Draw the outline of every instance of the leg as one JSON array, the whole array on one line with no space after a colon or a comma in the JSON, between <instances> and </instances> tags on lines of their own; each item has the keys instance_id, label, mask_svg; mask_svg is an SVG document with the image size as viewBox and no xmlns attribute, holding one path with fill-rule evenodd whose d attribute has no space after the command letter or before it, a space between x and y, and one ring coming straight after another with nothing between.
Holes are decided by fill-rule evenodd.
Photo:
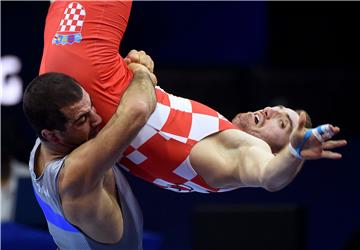
<instances>
[{"instance_id":1,"label":"leg","mask_svg":"<svg viewBox=\"0 0 360 250\"><path fill-rule=\"evenodd\" d=\"M103 117L103 125L107 122L114 112L124 91L132 78L132 74L128 69L126 64L118 52L120 43L125 32L129 17L132 3L131 1L79 1L75 4L67 1L55 1L50 7L46 23L44 38L44 49L40 73L52 72L61 72L69 75L75 78L84 88L90 94L92 101L98 112Z\"/></svg>"}]
</instances>

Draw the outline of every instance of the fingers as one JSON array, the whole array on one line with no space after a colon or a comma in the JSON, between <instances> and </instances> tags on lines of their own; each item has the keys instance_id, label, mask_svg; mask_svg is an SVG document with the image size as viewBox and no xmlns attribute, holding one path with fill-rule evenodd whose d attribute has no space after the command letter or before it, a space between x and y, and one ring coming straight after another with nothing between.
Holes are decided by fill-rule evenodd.
<instances>
[{"instance_id":1,"label":"fingers","mask_svg":"<svg viewBox=\"0 0 360 250\"><path fill-rule=\"evenodd\" d=\"M347 141L345 140L332 140L328 141L322 143L322 148L325 149L332 149L345 146L347 145Z\"/></svg>"},{"instance_id":2,"label":"fingers","mask_svg":"<svg viewBox=\"0 0 360 250\"><path fill-rule=\"evenodd\" d=\"M339 153L330 151L327 149L332 149L348 145L346 140L331 140L322 143L322 148L323 150L321 154L321 157L324 158L337 160L342 158L342 155Z\"/></svg>"},{"instance_id":3,"label":"fingers","mask_svg":"<svg viewBox=\"0 0 360 250\"><path fill-rule=\"evenodd\" d=\"M141 61L141 59L140 52L136 50L131 50L125 58L126 62L133 63L140 63Z\"/></svg>"},{"instance_id":4,"label":"fingers","mask_svg":"<svg viewBox=\"0 0 360 250\"><path fill-rule=\"evenodd\" d=\"M331 129L334 135L340 132L340 128L339 127L330 125L330 129Z\"/></svg>"},{"instance_id":5,"label":"fingers","mask_svg":"<svg viewBox=\"0 0 360 250\"><path fill-rule=\"evenodd\" d=\"M323 151L321 155L321 158L323 158L337 160L342 158L342 155L340 153L329 151Z\"/></svg>"},{"instance_id":6,"label":"fingers","mask_svg":"<svg viewBox=\"0 0 360 250\"><path fill-rule=\"evenodd\" d=\"M319 142L323 142L328 140L332 138L335 134L339 133L340 131L339 127L334 126L330 124L324 124L312 129L311 130L313 135Z\"/></svg>"},{"instance_id":7,"label":"fingers","mask_svg":"<svg viewBox=\"0 0 360 250\"><path fill-rule=\"evenodd\" d=\"M156 74L150 73L150 77L152 82L154 86L156 86L158 82L157 83L157 79L155 75Z\"/></svg>"},{"instance_id":8,"label":"fingers","mask_svg":"<svg viewBox=\"0 0 360 250\"><path fill-rule=\"evenodd\" d=\"M148 68L141 64L137 63L130 63L129 65L128 63L128 68L134 73L141 71L146 72L149 76L154 86L158 85L157 84L157 78L154 73L151 73Z\"/></svg>"},{"instance_id":9,"label":"fingers","mask_svg":"<svg viewBox=\"0 0 360 250\"><path fill-rule=\"evenodd\" d=\"M300 153L303 158L307 160L312 160L324 158L336 160L342 158L342 155L339 153L331 151L331 150L348 145L346 140L331 140L332 137L340 132L340 128L329 124L325 124L317 127L313 129L306 130L305 134L303 136L303 141L305 141ZM296 133L300 134L301 128L303 124L303 119L302 114L300 114L298 127ZM291 141L292 145L297 145L295 141Z\"/></svg>"},{"instance_id":10,"label":"fingers","mask_svg":"<svg viewBox=\"0 0 360 250\"><path fill-rule=\"evenodd\" d=\"M143 51L131 50L128 54L124 59L127 64L134 63L138 63L143 65L147 67L152 74L154 70L154 63L150 56L148 55Z\"/></svg>"},{"instance_id":11,"label":"fingers","mask_svg":"<svg viewBox=\"0 0 360 250\"><path fill-rule=\"evenodd\" d=\"M302 155L303 159L309 160L324 159L333 159L335 160L343 158L341 157L343 156L339 153L327 150L323 150L320 148L314 148L311 150L305 150L301 152L301 157Z\"/></svg>"}]
</instances>

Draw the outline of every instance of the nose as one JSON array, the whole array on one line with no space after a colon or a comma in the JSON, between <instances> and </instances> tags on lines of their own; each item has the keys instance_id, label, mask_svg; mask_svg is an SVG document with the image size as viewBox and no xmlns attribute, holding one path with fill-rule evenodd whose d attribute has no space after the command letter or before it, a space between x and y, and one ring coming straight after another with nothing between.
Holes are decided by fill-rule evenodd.
<instances>
[{"instance_id":1,"label":"nose","mask_svg":"<svg viewBox=\"0 0 360 250\"><path fill-rule=\"evenodd\" d=\"M277 110L271 107L267 107L263 109L264 114L266 119L269 119L273 117L275 113L276 115L278 112Z\"/></svg>"},{"instance_id":2,"label":"nose","mask_svg":"<svg viewBox=\"0 0 360 250\"><path fill-rule=\"evenodd\" d=\"M100 115L98 114L97 113L95 109L96 108L92 108L90 115L91 126L94 127L98 126L102 121L102 119Z\"/></svg>"}]
</instances>

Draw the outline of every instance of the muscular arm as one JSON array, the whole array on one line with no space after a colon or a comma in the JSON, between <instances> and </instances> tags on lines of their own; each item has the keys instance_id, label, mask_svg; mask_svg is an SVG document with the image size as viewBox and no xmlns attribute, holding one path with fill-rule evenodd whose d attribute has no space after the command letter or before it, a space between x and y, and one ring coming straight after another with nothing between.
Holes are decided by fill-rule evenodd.
<instances>
[{"instance_id":1,"label":"muscular arm","mask_svg":"<svg viewBox=\"0 0 360 250\"><path fill-rule=\"evenodd\" d=\"M113 180L114 176L109 171L145 123L155 108L156 100L154 88L151 81L148 73L140 70L135 73L131 84L123 96L116 112L104 128L99 133L96 137L83 144L72 152L66 159L63 168L60 173L58 183L62 206L66 217L71 223L77 226L90 237L100 242L107 243L115 243L121 239L123 232L123 219L121 209L116 196L116 187Z\"/></svg>"},{"instance_id":2,"label":"muscular arm","mask_svg":"<svg viewBox=\"0 0 360 250\"><path fill-rule=\"evenodd\" d=\"M270 152L258 146L254 146L250 147L246 147L240 150L244 156L242 161L238 168L240 181L247 186L259 186L264 188L269 191L277 191L288 185L295 177L300 170L304 162L291 155L287 147L285 148L275 156Z\"/></svg>"},{"instance_id":3,"label":"muscular arm","mask_svg":"<svg viewBox=\"0 0 360 250\"><path fill-rule=\"evenodd\" d=\"M253 177L259 176L259 181L260 185L270 191L276 191L282 189L291 182L300 170L305 160L326 158L331 159L341 159L341 154L328 150L346 145L346 140L330 140L332 136L338 133L340 129L331 125L324 125L317 128L309 130L305 128L306 117L303 111L300 115L298 123L296 127L291 134L290 139L291 146L301 147L300 156L290 152L288 145L275 156L271 155L271 151L266 152L259 147L254 147L252 154L243 156L246 158L253 158L255 161L255 165L254 169L258 169L258 172ZM325 126L328 132L324 132L322 135L315 136L314 131L318 131L318 128ZM305 132L309 135L308 139L304 140L305 136ZM243 168L249 168L246 164Z\"/></svg>"},{"instance_id":4,"label":"muscular arm","mask_svg":"<svg viewBox=\"0 0 360 250\"><path fill-rule=\"evenodd\" d=\"M145 123L155 108L156 100L154 88L147 72L139 70L135 73L131 84L125 93L115 113L108 123L99 133L96 137L83 144L72 152L65 160L65 166L63 170L64 179L61 184L63 193L68 193L75 196L84 194L95 187L105 174L113 165L118 159Z\"/></svg>"},{"instance_id":5,"label":"muscular arm","mask_svg":"<svg viewBox=\"0 0 360 250\"><path fill-rule=\"evenodd\" d=\"M238 130L227 130L204 139L194 146L191 152L191 162L196 172L200 174L210 186L221 188L252 187L262 187L270 191L276 191L282 189L291 182L300 170L304 162L291 154L287 146L281 151L276 156L272 154L270 147L263 141L253 136ZM336 159L342 158L340 154L327 150L346 145L346 140L331 140L320 142L312 135L302 148L301 155L306 159L319 159L323 158ZM300 144L304 134L305 115L302 113L297 127L291 135L291 141L293 146ZM330 126L334 134L339 133L339 128Z\"/></svg>"},{"instance_id":6,"label":"muscular arm","mask_svg":"<svg viewBox=\"0 0 360 250\"><path fill-rule=\"evenodd\" d=\"M262 187L270 191L275 191L280 189L287 185L296 175L302 166L302 162L291 155L285 149L275 156L271 152L270 147L263 141L253 136L238 130L227 130L220 133L202 140L195 146L191 152L191 162L194 168L205 180L211 186L221 188L252 187Z\"/></svg>"}]
</instances>

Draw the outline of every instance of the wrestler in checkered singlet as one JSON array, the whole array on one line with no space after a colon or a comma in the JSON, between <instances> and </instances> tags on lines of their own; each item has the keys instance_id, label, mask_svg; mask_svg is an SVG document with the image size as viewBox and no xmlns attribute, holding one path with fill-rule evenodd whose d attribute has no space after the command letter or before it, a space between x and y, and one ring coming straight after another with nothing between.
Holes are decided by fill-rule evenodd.
<instances>
[{"instance_id":1,"label":"wrestler in checkered singlet","mask_svg":"<svg viewBox=\"0 0 360 250\"><path fill-rule=\"evenodd\" d=\"M207 185L204 181L194 170L191 166L189 159L191 148L199 141L209 135L230 128L234 128L234 126L216 111L204 105L194 101L169 94L157 87L156 91L158 103L154 112L149 119L147 123L132 142L120 161L120 165L135 175L164 188L179 192L217 192L226 190L213 188Z\"/></svg>"},{"instance_id":2,"label":"wrestler in checkered singlet","mask_svg":"<svg viewBox=\"0 0 360 250\"><path fill-rule=\"evenodd\" d=\"M40 73L55 71L67 74L75 78L84 88L88 92L97 111L102 117L104 123L108 121L117 108L120 98L132 79L132 74L118 52L120 42L125 31L131 7L131 2L97 1L80 1L72 3L66 2L55 2L50 8L46 23L44 38L44 49ZM226 191L226 190L209 187L202 178L192 168L189 159L189 154L194 144L210 134L235 127L217 112L206 106L191 100L174 96L169 94L157 87L156 91L158 103L156 109L144 127L125 152L119 163L123 167L135 175L161 187L180 192L213 192Z\"/></svg>"}]
</instances>

